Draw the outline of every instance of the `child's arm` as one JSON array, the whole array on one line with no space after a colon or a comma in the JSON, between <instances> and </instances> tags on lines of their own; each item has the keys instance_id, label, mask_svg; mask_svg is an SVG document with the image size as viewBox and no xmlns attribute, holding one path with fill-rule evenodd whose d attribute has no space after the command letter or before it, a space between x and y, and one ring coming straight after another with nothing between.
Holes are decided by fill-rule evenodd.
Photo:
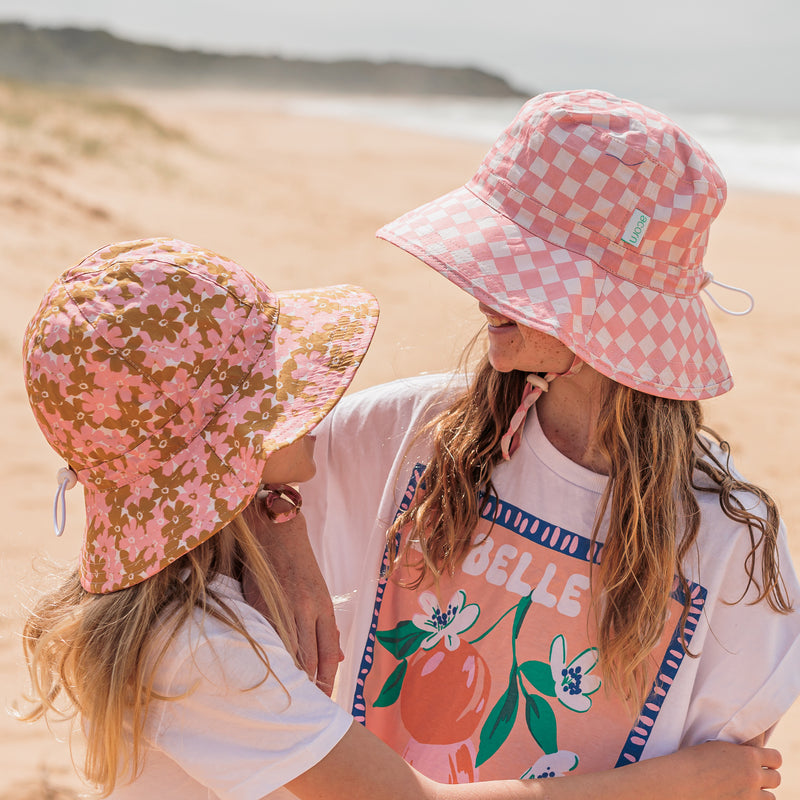
<instances>
[{"instance_id":1,"label":"child's arm","mask_svg":"<svg viewBox=\"0 0 800 800\"><path fill-rule=\"evenodd\" d=\"M286 785L300 800L373 800L377 797L387 800L393 798L429 800L607 800L667 800L695 797L705 800L774 800L774 794L768 790L779 786L780 755L776 750L719 742L712 742L682 750L674 754L599 773L542 780L509 780L450 785L439 784L423 776L380 740L355 722L333 750L315 766Z\"/></svg>"},{"instance_id":2,"label":"child's arm","mask_svg":"<svg viewBox=\"0 0 800 800\"><path fill-rule=\"evenodd\" d=\"M320 570L309 540L304 517L300 514L288 521L279 523L271 522L261 517L252 505L244 512L245 519L262 547L268 560L286 595L295 618L298 638L298 660L309 676L327 695L331 696L334 680L342 655L339 645L339 633L329 592ZM247 572L243 580L243 591L246 599L255 608L264 613L263 602ZM275 511L288 510L286 509L276 505Z\"/></svg>"}]
</instances>

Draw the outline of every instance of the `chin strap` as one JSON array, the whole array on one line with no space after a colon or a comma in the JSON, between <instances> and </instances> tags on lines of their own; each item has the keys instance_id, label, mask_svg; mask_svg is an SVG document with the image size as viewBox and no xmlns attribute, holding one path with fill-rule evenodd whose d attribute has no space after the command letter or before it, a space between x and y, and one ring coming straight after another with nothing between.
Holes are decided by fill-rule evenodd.
<instances>
[{"instance_id":1,"label":"chin strap","mask_svg":"<svg viewBox=\"0 0 800 800\"><path fill-rule=\"evenodd\" d=\"M65 495L66 491L74 487L78 483L76 473L69 467L61 467L57 474L58 488L54 499L53 510L53 522L55 535L59 537L64 533L66 522L66 512Z\"/></svg>"},{"instance_id":2,"label":"chin strap","mask_svg":"<svg viewBox=\"0 0 800 800\"><path fill-rule=\"evenodd\" d=\"M528 412L543 392L548 391L550 383L557 377L566 377L574 375L580 370L584 363L576 354L569 368L564 373L548 372L543 376L533 373L527 375L526 382L521 401L510 422L508 430L501 439L501 450L503 459L508 461L518 448L520 444L522 431Z\"/></svg>"},{"instance_id":3,"label":"chin strap","mask_svg":"<svg viewBox=\"0 0 800 800\"><path fill-rule=\"evenodd\" d=\"M263 484L258 495L267 516L271 521L279 523L288 521L296 517L302 507L302 497L296 488L287 484ZM292 508L285 511L276 513L272 508L277 500L283 500L291 504Z\"/></svg>"}]
</instances>

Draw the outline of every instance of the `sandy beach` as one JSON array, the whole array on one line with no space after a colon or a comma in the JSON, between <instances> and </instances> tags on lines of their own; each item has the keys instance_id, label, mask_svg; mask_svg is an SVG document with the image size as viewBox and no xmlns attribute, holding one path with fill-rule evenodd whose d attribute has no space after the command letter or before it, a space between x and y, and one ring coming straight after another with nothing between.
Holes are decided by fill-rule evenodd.
<instances>
[{"instance_id":1,"label":"sandy beach","mask_svg":"<svg viewBox=\"0 0 800 800\"><path fill-rule=\"evenodd\" d=\"M191 92L108 95L14 87L0 83L0 212L3 246L0 255L0 362L3 370L0 481L5 522L0 545L0 697L5 708L20 700L24 680L19 635L21 608L50 577L45 558L62 563L76 556L82 529L81 493L69 493L67 531L60 540L52 537L51 506L59 460L46 446L27 407L19 351L24 327L46 288L60 272L106 242L166 234L208 247L235 259L278 289L351 282L368 287L378 298L383 312L374 344L352 389L453 365L482 320L474 301L415 259L373 237L376 229L391 218L466 181L487 147L355 122L286 115L269 95ZM800 376L797 254L800 249L800 197L747 193L733 189L726 209L713 228L707 266L722 282L745 287L756 296L756 310L747 317L731 317L710 309L737 383L733 393L705 404L707 421L731 442L739 469L776 496L788 527L795 560L800 564L800 486L792 463L800 444L796 413ZM0 800L71 797L81 785L72 772L67 745L56 742L43 724L25 725L0 713ZM795 704L771 740L784 752L782 799L800 798L800 704ZM719 290L718 299L735 307L742 300Z\"/></svg>"}]
</instances>

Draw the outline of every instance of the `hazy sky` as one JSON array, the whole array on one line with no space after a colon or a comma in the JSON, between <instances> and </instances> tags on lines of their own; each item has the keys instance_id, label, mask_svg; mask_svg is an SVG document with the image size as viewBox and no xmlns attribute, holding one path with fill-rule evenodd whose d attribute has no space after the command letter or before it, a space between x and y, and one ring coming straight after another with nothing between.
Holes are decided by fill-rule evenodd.
<instances>
[{"instance_id":1,"label":"hazy sky","mask_svg":"<svg viewBox=\"0 0 800 800\"><path fill-rule=\"evenodd\" d=\"M610 0L550 0L396 0L390 3L378 0L155 0L0 0L0 19L52 26L102 27L124 37L182 47L327 58L358 56L380 59L397 58L435 63L479 66L499 74L528 91L591 86L610 90L655 105L715 110L785 110L800 114L800 2L796 0Z\"/></svg>"}]
</instances>

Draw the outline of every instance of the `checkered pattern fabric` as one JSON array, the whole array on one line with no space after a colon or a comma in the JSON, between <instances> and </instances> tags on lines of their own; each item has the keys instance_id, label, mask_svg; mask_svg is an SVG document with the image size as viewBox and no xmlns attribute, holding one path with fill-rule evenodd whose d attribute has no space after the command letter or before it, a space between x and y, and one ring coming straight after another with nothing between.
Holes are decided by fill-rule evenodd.
<instances>
[{"instance_id":1,"label":"checkered pattern fabric","mask_svg":"<svg viewBox=\"0 0 800 800\"><path fill-rule=\"evenodd\" d=\"M722 394L732 387L732 378L699 293L711 277L702 267L710 225L725 203L726 184L716 165L701 146L661 113L597 90L543 94L526 103L486 156L474 177L464 186L410 212L379 230L377 235L412 253L486 304L510 318L555 336L598 371L617 381L650 394L679 399L702 399Z\"/></svg>"}]
</instances>

